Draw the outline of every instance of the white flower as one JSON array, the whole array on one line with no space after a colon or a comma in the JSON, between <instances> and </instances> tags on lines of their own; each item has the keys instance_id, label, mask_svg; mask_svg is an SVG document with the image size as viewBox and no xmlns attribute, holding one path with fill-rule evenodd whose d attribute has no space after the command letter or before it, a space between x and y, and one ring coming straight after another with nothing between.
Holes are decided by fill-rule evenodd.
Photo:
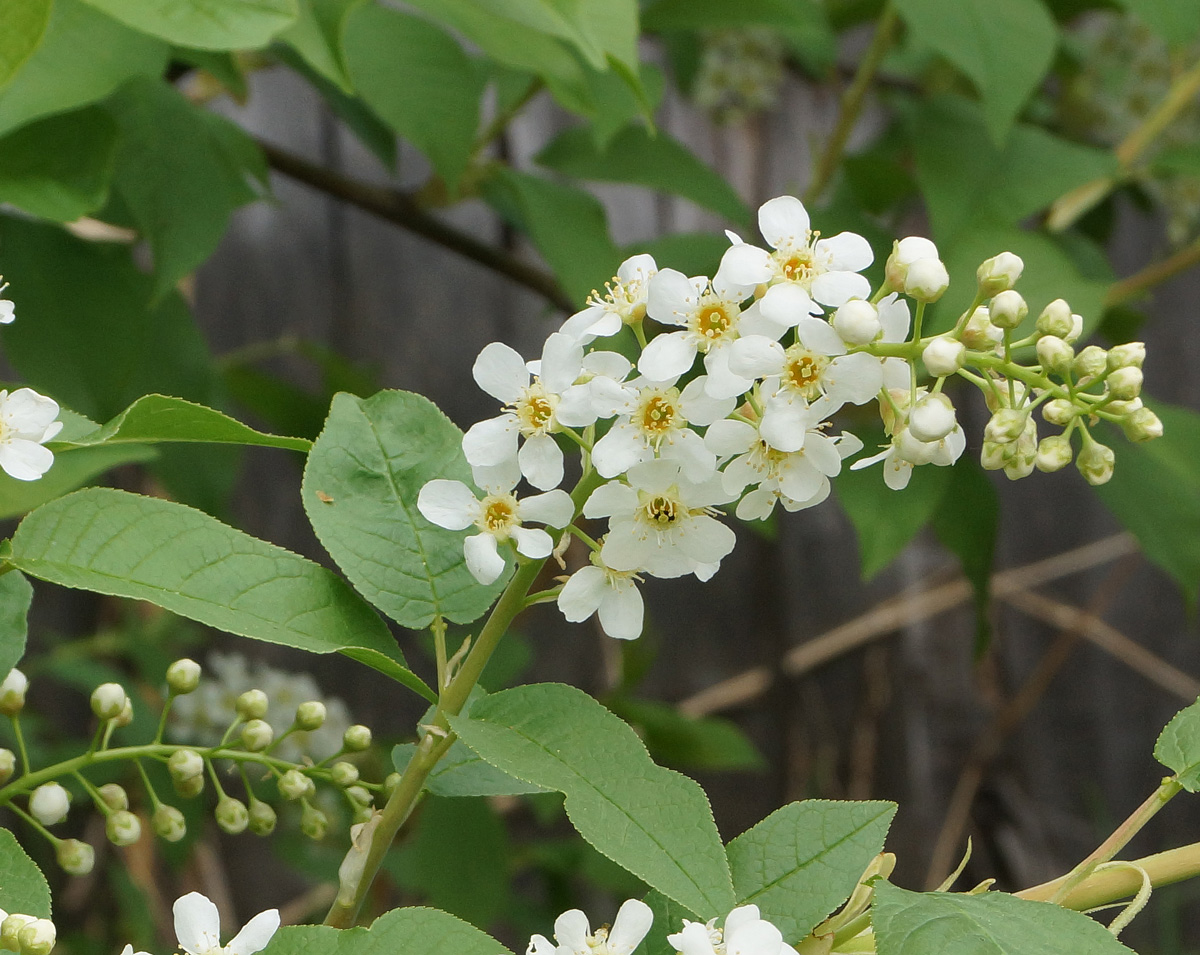
<instances>
[{"instance_id":1,"label":"white flower","mask_svg":"<svg viewBox=\"0 0 1200 955\"><path fill-rule=\"evenodd\" d=\"M598 612L600 625L606 634L617 639L636 639L643 630L644 607L642 597L635 584L636 575L629 571L617 571L605 566L598 553L591 552L591 563L575 572L564 585L557 599L558 606L567 621L575 623L582 622Z\"/></svg>"},{"instance_id":2,"label":"white flower","mask_svg":"<svg viewBox=\"0 0 1200 955\"><path fill-rule=\"evenodd\" d=\"M784 955L791 950L783 940L781 931L771 923L761 918L757 905L745 905L732 910L725 918L723 930L715 928L715 919L706 924L684 920L683 931L668 936L667 940L681 955Z\"/></svg>"},{"instance_id":3,"label":"white flower","mask_svg":"<svg viewBox=\"0 0 1200 955\"><path fill-rule=\"evenodd\" d=\"M867 299L870 295L870 282L858 272L872 264L873 254L867 239L847 231L824 240L810 229L809 215L800 200L790 196L782 196L763 203L758 213L760 231L774 251L770 253L742 242L737 236L727 232L735 244L725 253L720 268L732 281L752 286L768 283L772 285L763 300L776 296L775 287L796 286L816 303L837 307L854 298Z\"/></svg>"},{"instance_id":4,"label":"white flower","mask_svg":"<svg viewBox=\"0 0 1200 955\"><path fill-rule=\"evenodd\" d=\"M736 543L734 532L713 518L713 506L734 499L722 486L719 474L702 483L691 482L681 475L681 464L668 459L658 459L633 466L627 473L629 484L610 482L594 491L584 506L584 516L591 518L609 517L609 529L600 552L603 563L614 570L636 572L642 569L656 577L666 578L695 573L703 580L711 576Z\"/></svg>"},{"instance_id":5,"label":"white flower","mask_svg":"<svg viewBox=\"0 0 1200 955\"><path fill-rule=\"evenodd\" d=\"M554 932L557 947L542 935L533 935L527 949L527 955L630 955L646 936L652 924L653 914L649 906L639 900L629 899L621 905L611 930L602 927L592 934L587 916L579 909L566 911L555 921Z\"/></svg>"},{"instance_id":6,"label":"white flower","mask_svg":"<svg viewBox=\"0 0 1200 955\"><path fill-rule=\"evenodd\" d=\"M6 299L0 298L0 324L8 324L13 322L15 318L15 306L13 302ZM3 293L8 287L8 283L3 282L3 277L0 275L0 293Z\"/></svg>"},{"instance_id":7,"label":"white flower","mask_svg":"<svg viewBox=\"0 0 1200 955\"><path fill-rule=\"evenodd\" d=\"M220 942L220 919L217 907L211 900L197 892L192 892L176 900L173 907L175 930L180 948L189 955L251 955L265 948L279 927L280 917L277 909L266 910L255 916L223 947Z\"/></svg>"},{"instance_id":8,"label":"white flower","mask_svg":"<svg viewBox=\"0 0 1200 955\"><path fill-rule=\"evenodd\" d=\"M31 794L29 798L28 807L30 814L42 824L48 826L53 825L63 820L67 816L69 808L69 795L63 787L55 781L38 786Z\"/></svg>"},{"instance_id":9,"label":"white flower","mask_svg":"<svg viewBox=\"0 0 1200 955\"><path fill-rule=\"evenodd\" d=\"M927 238L916 236L910 236L894 242L892 252L885 263L885 272L888 284L893 289L897 291L905 290L909 268L918 261L929 260L940 262L940 254L935 244Z\"/></svg>"},{"instance_id":10,"label":"white flower","mask_svg":"<svg viewBox=\"0 0 1200 955\"><path fill-rule=\"evenodd\" d=\"M616 352L597 350L584 355L580 377L563 391L555 411L555 416L561 424L571 427L585 427L603 418L609 418L616 415L628 396L623 384L633 367L630 361Z\"/></svg>"},{"instance_id":11,"label":"white flower","mask_svg":"<svg viewBox=\"0 0 1200 955\"><path fill-rule=\"evenodd\" d=\"M645 317L649 279L658 271L655 261L649 254L639 254L626 259L620 266L612 282L606 284L606 294L602 297L594 291L588 301L586 308L567 319L560 328L561 332L584 344L598 337L607 337L616 334L624 325L639 322Z\"/></svg>"},{"instance_id":12,"label":"white flower","mask_svg":"<svg viewBox=\"0 0 1200 955\"><path fill-rule=\"evenodd\" d=\"M850 466L850 470L859 470L877 462L883 461L885 483L891 489L900 490L906 487L910 480L913 467L924 464L947 466L954 464L965 449L966 439L961 427L957 425L943 439L928 442L920 440L911 433L908 426L904 424L893 433L890 444L881 452L873 456L856 461Z\"/></svg>"},{"instance_id":13,"label":"white flower","mask_svg":"<svg viewBox=\"0 0 1200 955\"><path fill-rule=\"evenodd\" d=\"M528 367L515 349L495 341L482 350L473 367L473 376L482 389L507 405L504 414L473 425L463 437L463 452L472 467L498 467L517 459L522 474L536 487L545 490L556 487L563 480L563 454L551 434L560 428L555 412L562 392L576 381L582 368L583 351L579 341L561 333L553 333L546 341L536 375L532 376ZM518 436L523 436L525 440L518 453Z\"/></svg>"},{"instance_id":14,"label":"white flower","mask_svg":"<svg viewBox=\"0 0 1200 955\"><path fill-rule=\"evenodd\" d=\"M0 467L13 478L24 481L38 480L53 464L53 453L41 445L58 434L62 427L62 422L55 420L60 412L56 402L28 388L21 388L11 393L0 389Z\"/></svg>"},{"instance_id":15,"label":"white flower","mask_svg":"<svg viewBox=\"0 0 1200 955\"><path fill-rule=\"evenodd\" d=\"M525 521L533 521L557 528L566 527L574 517L574 504L566 491L556 490L519 500L511 491L515 483L491 486L482 501L462 481L437 479L425 483L418 495L418 510L432 523L451 530L464 530L474 524L481 532L464 540L464 552L468 568L481 584L491 584L501 573L506 565L497 545L511 540L520 554L537 559L549 556L553 548L553 540L545 530L523 526Z\"/></svg>"}]
</instances>

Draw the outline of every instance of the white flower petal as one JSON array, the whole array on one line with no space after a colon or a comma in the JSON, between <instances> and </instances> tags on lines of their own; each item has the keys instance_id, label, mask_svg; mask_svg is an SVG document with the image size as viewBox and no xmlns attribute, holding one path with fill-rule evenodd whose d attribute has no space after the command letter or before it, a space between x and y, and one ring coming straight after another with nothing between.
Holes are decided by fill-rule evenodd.
<instances>
[{"instance_id":1,"label":"white flower petal","mask_svg":"<svg viewBox=\"0 0 1200 955\"><path fill-rule=\"evenodd\" d=\"M643 628L644 614L644 605L642 596L633 582L627 580L608 590L599 608L599 620L602 628L607 635L616 639L631 640L640 636ZM610 952L630 952L640 942L641 936L631 945L614 948L617 926L614 926L613 935L610 935L609 946ZM621 916L618 912L618 924ZM642 934L649 928L648 924Z\"/></svg>"},{"instance_id":2,"label":"white flower petal","mask_svg":"<svg viewBox=\"0 0 1200 955\"><path fill-rule=\"evenodd\" d=\"M516 351L504 343L494 342L487 345L480 353L473 366L473 376L480 388L493 397L505 403L509 403L517 399L530 380L529 372L524 361Z\"/></svg>"},{"instance_id":3,"label":"white flower petal","mask_svg":"<svg viewBox=\"0 0 1200 955\"><path fill-rule=\"evenodd\" d=\"M800 320L820 311L813 303L813 299L806 290L793 283L782 283L770 287L757 304L763 317L769 321L786 328L796 325Z\"/></svg>"},{"instance_id":4,"label":"white flower petal","mask_svg":"<svg viewBox=\"0 0 1200 955\"><path fill-rule=\"evenodd\" d=\"M911 366L901 358L884 358L883 363L883 386L889 389L900 389L907 390L911 384Z\"/></svg>"},{"instance_id":5,"label":"white flower petal","mask_svg":"<svg viewBox=\"0 0 1200 955\"><path fill-rule=\"evenodd\" d=\"M682 932L668 935L668 941L676 951L686 955L715 955L706 926L702 923L686 921Z\"/></svg>"},{"instance_id":6,"label":"white flower petal","mask_svg":"<svg viewBox=\"0 0 1200 955\"><path fill-rule=\"evenodd\" d=\"M173 906L174 924L175 931L180 947L192 955L205 955L215 949L220 948L220 919L217 907L211 900L197 892L191 892L176 900Z\"/></svg>"},{"instance_id":7,"label":"white flower petal","mask_svg":"<svg viewBox=\"0 0 1200 955\"><path fill-rule=\"evenodd\" d=\"M496 465L471 465L472 479L478 487L494 493L502 493L511 491L522 478L516 454Z\"/></svg>"},{"instance_id":8,"label":"white flower petal","mask_svg":"<svg viewBox=\"0 0 1200 955\"><path fill-rule=\"evenodd\" d=\"M718 562L732 551L736 543L736 536L730 528L713 518L702 515L693 518L681 525L675 535L676 542L681 552L690 559L702 563Z\"/></svg>"},{"instance_id":9,"label":"white flower petal","mask_svg":"<svg viewBox=\"0 0 1200 955\"><path fill-rule=\"evenodd\" d=\"M847 350L845 343L825 318L806 317L797 323L797 335L804 347L819 354L827 356L836 356L846 354Z\"/></svg>"},{"instance_id":10,"label":"white flower petal","mask_svg":"<svg viewBox=\"0 0 1200 955\"><path fill-rule=\"evenodd\" d=\"M648 905L638 899L628 899L619 909L608 938L608 950L611 955L629 955L648 933L653 921L653 913ZM640 633L640 614L638 632ZM603 609L601 619L603 626ZM606 629L610 636L614 635Z\"/></svg>"},{"instance_id":11,"label":"white flower petal","mask_svg":"<svg viewBox=\"0 0 1200 955\"><path fill-rule=\"evenodd\" d=\"M610 517L632 511L637 507L638 495L635 489L623 483L612 481L601 486L591 493L583 509L583 516L593 519Z\"/></svg>"},{"instance_id":12,"label":"white flower petal","mask_svg":"<svg viewBox=\"0 0 1200 955\"><path fill-rule=\"evenodd\" d=\"M826 369L823 379L830 402L838 406L846 402L858 405L863 404L877 397L883 384L883 364L880 359L864 352L836 357Z\"/></svg>"},{"instance_id":13,"label":"white flower petal","mask_svg":"<svg viewBox=\"0 0 1200 955\"><path fill-rule=\"evenodd\" d=\"M768 921L759 919L737 927L736 931L730 932L726 938L726 955L780 955L783 943L781 931Z\"/></svg>"},{"instance_id":14,"label":"white flower petal","mask_svg":"<svg viewBox=\"0 0 1200 955\"><path fill-rule=\"evenodd\" d=\"M583 348L579 341L571 336L560 332L550 334L544 345L540 369L540 381L551 392L556 394L560 393L573 383L579 377L582 366Z\"/></svg>"},{"instance_id":15,"label":"white flower petal","mask_svg":"<svg viewBox=\"0 0 1200 955\"><path fill-rule=\"evenodd\" d=\"M712 452L721 457L746 453L758 439L757 430L749 423L731 419L722 419L709 426L704 439L706 445Z\"/></svg>"},{"instance_id":16,"label":"white flower petal","mask_svg":"<svg viewBox=\"0 0 1200 955\"><path fill-rule=\"evenodd\" d=\"M706 390L707 381L705 376L701 375L689 382L682 390L680 396L680 408L687 421L694 425L705 426L725 417L736 408L736 401L732 398L717 398L709 395Z\"/></svg>"},{"instance_id":17,"label":"white flower petal","mask_svg":"<svg viewBox=\"0 0 1200 955\"><path fill-rule=\"evenodd\" d=\"M628 283L632 281L646 281L658 270L653 255L642 253L631 256L622 262L617 271L617 278L623 283Z\"/></svg>"},{"instance_id":18,"label":"white flower petal","mask_svg":"<svg viewBox=\"0 0 1200 955\"><path fill-rule=\"evenodd\" d=\"M620 421L594 445L592 453L592 462L598 473L604 478L613 478L627 471L630 467L653 458L654 453L635 426L625 421Z\"/></svg>"},{"instance_id":19,"label":"white flower petal","mask_svg":"<svg viewBox=\"0 0 1200 955\"><path fill-rule=\"evenodd\" d=\"M831 271L860 272L870 266L874 260L874 254L869 242L863 236L850 232L843 232L828 238L822 238L815 243L814 252L817 258L824 261Z\"/></svg>"},{"instance_id":20,"label":"white flower petal","mask_svg":"<svg viewBox=\"0 0 1200 955\"><path fill-rule=\"evenodd\" d=\"M780 501L788 512L794 512L815 506L828 498L831 492L831 484L827 478L822 478L820 486L814 494L805 500L798 500L785 496Z\"/></svg>"},{"instance_id":21,"label":"white flower petal","mask_svg":"<svg viewBox=\"0 0 1200 955\"><path fill-rule=\"evenodd\" d=\"M517 455L519 424L516 414L506 413L499 416L476 423L465 433L462 442L464 454L470 464L478 466L495 466Z\"/></svg>"},{"instance_id":22,"label":"white flower petal","mask_svg":"<svg viewBox=\"0 0 1200 955\"><path fill-rule=\"evenodd\" d=\"M584 355L583 368L588 372L594 375L610 378L617 382L623 381L632 369L632 364L625 356L613 351L597 350Z\"/></svg>"},{"instance_id":23,"label":"white flower petal","mask_svg":"<svg viewBox=\"0 0 1200 955\"><path fill-rule=\"evenodd\" d=\"M612 527L604 539L600 553L602 561L610 568L620 571L638 571L643 569L646 558L652 555L657 549L657 543L635 535L630 522L623 522L616 527Z\"/></svg>"},{"instance_id":24,"label":"white flower petal","mask_svg":"<svg viewBox=\"0 0 1200 955\"><path fill-rule=\"evenodd\" d=\"M802 245L807 244L810 227L810 218L802 202L793 196L781 196L765 202L758 210L758 223L762 235L773 248L778 248L782 245Z\"/></svg>"},{"instance_id":25,"label":"white flower petal","mask_svg":"<svg viewBox=\"0 0 1200 955\"><path fill-rule=\"evenodd\" d=\"M589 955L590 950L587 944L587 938L591 933L590 927L587 917L581 910L573 909L561 914L555 922L554 927L554 935L559 944L574 952Z\"/></svg>"},{"instance_id":26,"label":"white flower petal","mask_svg":"<svg viewBox=\"0 0 1200 955\"><path fill-rule=\"evenodd\" d=\"M435 479L426 483L419 491L417 505L420 513L433 524L451 530L462 530L472 525L479 516L481 506L473 491L459 480Z\"/></svg>"},{"instance_id":27,"label":"white flower petal","mask_svg":"<svg viewBox=\"0 0 1200 955\"><path fill-rule=\"evenodd\" d=\"M661 381L672 379L677 377L690 369L694 363L697 352L696 342L689 340L686 331L657 335L646 347L638 361L638 368L641 373L652 380Z\"/></svg>"},{"instance_id":28,"label":"white flower petal","mask_svg":"<svg viewBox=\"0 0 1200 955\"><path fill-rule=\"evenodd\" d=\"M564 585L557 599L557 604L567 622L578 623L584 621L597 611L609 591L607 575L603 569L593 565L587 565L574 573Z\"/></svg>"},{"instance_id":29,"label":"white flower petal","mask_svg":"<svg viewBox=\"0 0 1200 955\"><path fill-rule=\"evenodd\" d=\"M716 468L716 455L706 447L703 439L697 432L685 430L674 438L670 444L663 447L660 452L665 457L669 457L681 463L683 475L690 481L700 483L712 476Z\"/></svg>"},{"instance_id":30,"label":"white flower petal","mask_svg":"<svg viewBox=\"0 0 1200 955\"><path fill-rule=\"evenodd\" d=\"M808 432L813 424L811 408L803 401L798 399L792 400L782 396L776 396L767 401L759 428L759 434L770 447L782 452L796 452L804 447Z\"/></svg>"},{"instance_id":31,"label":"white flower petal","mask_svg":"<svg viewBox=\"0 0 1200 955\"><path fill-rule=\"evenodd\" d=\"M266 947L280 925L280 912L276 909L269 909L253 917L234 937L225 948L230 955L253 955Z\"/></svg>"},{"instance_id":32,"label":"white flower petal","mask_svg":"<svg viewBox=\"0 0 1200 955\"><path fill-rule=\"evenodd\" d=\"M704 357L704 364L707 374L705 389L709 396L715 399L733 399L744 394L753 387L755 376L746 377L730 371L729 362L731 349L729 345L712 348Z\"/></svg>"},{"instance_id":33,"label":"white flower petal","mask_svg":"<svg viewBox=\"0 0 1200 955\"><path fill-rule=\"evenodd\" d=\"M806 500L816 493L825 477L807 459L807 453L795 456L781 469L779 485L784 494L795 500Z\"/></svg>"},{"instance_id":34,"label":"white flower petal","mask_svg":"<svg viewBox=\"0 0 1200 955\"><path fill-rule=\"evenodd\" d=\"M777 496L769 489L762 486L747 493L738 504L735 513L738 519L746 521L767 519L773 511Z\"/></svg>"},{"instance_id":35,"label":"white flower petal","mask_svg":"<svg viewBox=\"0 0 1200 955\"><path fill-rule=\"evenodd\" d=\"M518 456L521 472L533 486L542 491L557 487L563 481L564 471L563 453L551 435L542 434L528 438L521 447Z\"/></svg>"},{"instance_id":36,"label":"white flower petal","mask_svg":"<svg viewBox=\"0 0 1200 955\"><path fill-rule=\"evenodd\" d=\"M531 521L558 529L564 528L571 523L575 513L574 502L566 491L559 489L540 494L521 498L518 505L518 515L522 521Z\"/></svg>"},{"instance_id":37,"label":"white flower petal","mask_svg":"<svg viewBox=\"0 0 1200 955\"><path fill-rule=\"evenodd\" d=\"M813 281L811 290L813 299L825 305L839 307L854 298L866 299L870 297L871 289L869 280L864 276L854 272L844 271L830 271L818 275Z\"/></svg>"},{"instance_id":38,"label":"white flower petal","mask_svg":"<svg viewBox=\"0 0 1200 955\"><path fill-rule=\"evenodd\" d=\"M752 287L770 281L774 274L769 253L755 246L743 243L733 245L723 254L718 271L728 281Z\"/></svg>"},{"instance_id":39,"label":"white flower petal","mask_svg":"<svg viewBox=\"0 0 1200 955\"><path fill-rule=\"evenodd\" d=\"M883 332L882 340L886 342L901 342L907 339L911 321L909 307L906 299L899 297L898 293L891 293L877 304L878 315Z\"/></svg>"},{"instance_id":40,"label":"white flower petal","mask_svg":"<svg viewBox=\"0 0 1200 955\"><path fill-rule=\"evenodd\" d=\"M615 334L621 329L623 322L618 314L601 306L593 305L578 312L566 319L558 331L582 343L587 343L598 337L607 337Z\"/></svg>"},{"instance_id":41,"label":"white flower petal","mask_svg":"<svg viewBox=\"0 0 1200 955\"><path fill-rule=\"evenodd\" d=\"M10 438L0 442L0 468L14 479L24 481L33 481L42 477L53 465L53 453L38 443L20 438Z\"/></svg>"},{"instance_id":42,"label":"white flower petal","mask_svg":"<svg viewBox=\"0 0 1200 955\"><path fill-rule=\"evenodd\" d=\"M672 325L686 325L686 316L698 303L698 295L693 281L679 271L667 268L659 271L649 282L647 301L647 311L650 316L661 323Z\"/></svg>"},{"instance_id":43,"label":"white flower petal","mask_svg":"<svg viewBox=\"0 0 1200 955\"><path fill-rule=\"evenodd\" d=\"M661 493L666 491L679 480L681 465L677 462L666 459L657 459L638 464L630 469L627 476L630 484L639 489L654 494Z\"/></svg>"},{"instance_id":44,"label":"white flower petal","mask_svg":"<svg viewBox=\"0 0 1200 955\"><path fill-rule=\"evenodd\" d=\"M757 378L781 374L785 366L785 350L780 343L765 336L751 335L735 340L729 347L729 367L734 373L750 378Z\"/></svg>"},{"instance_id":45,"label":"white flower petal","mask_svg":"<svg viewBox=\"0 0 1200 955\"><path fill-rule=\"evenodd\" d=\"M467 566L476 580L485 585L490 584L496 580L504 570L505 562L498 552L498 543L494 535L487 533L482 533L464 539L464 554Z\"/></svg>"},{"instance_id":46,"label":"white flower petal","mask_svg":"<svg viewBox=\"0 0 1200 955\"><path fill-rule=\"evenodd\" d=\"M737 932L740 927L760 919L761 915L758 906L754 904L747 904L731 910L724 922L724 933L727 938Z\"/></svg>"},{"instance_id":47,"label":"white flower petal","mask_svg":"<svg viewBox=\"0 0 1200 955\"><path fill-rule=\"evenodd\" d=\"M510 534L515 543L517 551L524 556L535 559L540 559L549 556L553 549L554 541L547 532L539 528L515 527L510 530Z\"/></svg>"},{"instance_id":48,"label":"white flower petal","mask_svg":"<svg viewBox=\"0 0 1200 955\"><path fill-rule=\"evenodd\" d=\"M531 938L526 950L526 955L556 955L557 948L550 940L539 934L535 934Z\"/></svg>"},{"instance_id":49,"label":"white flower petal","mask_svg":"<svg viewBox=\"0 0 1200 955\"><path fill-rule=\"evenodd\" d=\"M738 322L738 332L741 337L752 335L760 335L778 341L791 327L791 323L783 324L763 316L759 301L756 301L741 311Z\"/></svg>"}]
</instances>

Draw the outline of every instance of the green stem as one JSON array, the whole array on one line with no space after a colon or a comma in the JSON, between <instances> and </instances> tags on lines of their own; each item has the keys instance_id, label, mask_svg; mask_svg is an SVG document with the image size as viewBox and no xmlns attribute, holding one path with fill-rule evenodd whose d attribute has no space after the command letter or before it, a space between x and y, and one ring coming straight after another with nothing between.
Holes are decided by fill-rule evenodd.
<instances>
[{"instance_id":1,"label":"green stem","mask_svg":"<svg viewBox=\"0 0 1200 955\"><path fill-rule=\"evenodd\" d=\"M153 739L154 743L160 743L164 735L168 717L170 710L176 696L175 692L169 691L168 692L157 726L155 735Z\"/></svg>"},{"instance_id":2,"label":"green stem","mask_svg":"<svg viewBox=\"0 0 1200 955\"><path fill-rule=\"evenodd\" d=\"M1134 868L1121 868L1093 870L1092 874L1062 895L1058 903L1075 911L1088 910L1135 895L1142 883L1141 872L1146 872L1155 888L1200 876L1200 842L1172 849L1133 861ZM1069 875L1014 893L1021 898L1038 901L1051 901Z\"/></svg>"},{"instance_id":3,"label":"green stem","mask_svg":"<svg viewBox=\"0 0 1200 955\"><path fill-rule=\"evenodd\" d=\"M56 847L63 841L56 836L47 829L30 814L21 809L18 805L13 804L7 807L23 819Z\"/></svg>"},{"instance_id":4,"label":"green stem","mask_svg":"<svg viewBox=\"0 0 1200 955\"><path fill-rule=\"evenodd\" d=\"M22 766L22 780L30 775L30 766L26 744L20 726L19 716L13 714L10 718ZM4 790L0 790L1 795Z\"/></svg>"},{"instance_id":5,"label":"green stem","mask_svg":"<svg viewBox=\"0 0 1200 955\"><path fill-rule=\"evenodd\" d=\"M446 624L444 618L437 613L431 626L434 638L435 648L437 679L437 690L440 695L447 682Z\"/></svg>"}]
</instances>

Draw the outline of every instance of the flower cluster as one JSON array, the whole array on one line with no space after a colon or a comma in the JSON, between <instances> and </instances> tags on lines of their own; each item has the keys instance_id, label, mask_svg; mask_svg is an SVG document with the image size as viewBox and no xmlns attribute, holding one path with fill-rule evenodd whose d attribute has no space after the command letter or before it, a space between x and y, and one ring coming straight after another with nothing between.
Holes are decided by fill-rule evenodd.
<instances>
[{"instance_id":1,"label":"flower cluster","mask_svg":"<svg viewBox=\"0 0 1200 955\"><path fill-rule=\"evenodd\" d=\"M564 530L587 544L590 559L556 593L558 606L573 623L596 614L608 635L633 639L642 629L642 601L636 585L645 576L710 578L735 545L735 533L718 518L726 505L742 520L766 519L778 505L791 512L820 504L847 459L864 449L858 436L833 430L830 418L844 406L877 402L887 440L882 449L849 465L856 470L881 461L886 485L903 489L916 466L952 466L968 445L945 383L958 377L978 386L995 414L984 436L981 461L1013 478L1062 467L1072 459L1072 436L1081 434L1078 468L1092 484L1111 476L1112 455L1088 431L1099 418L1120 424L1135 441L1161 434L1161 423L1140 401L1144 347L1135 343L1104 351L1095 346L1073 351L1083 323L1061 299L1045 307L1031 334L1017 337L1029 307L1013 288L1024 266L1019 257L1005 251L979 266L975 300L947 334L922 336L925 309L943 296L951 280L933 241L915 236L895 242L878 289L863 274L875 257L866 239L850 232L822 238L799 200L786 196L765 202L757 215L765 249L727 232L731 243L714 276L687 276L640 254L625 261L609 286L547 338L539 360L527 362L507 344L489 343L473 365L475 382L503 405L502 412L467 429L462 447L482 496L461 481L433 480L421 489L417 507L430 522L452 530L474 529L463 545L467 565L479 582L490 583L503 574L506 552L537 560L567 550L553 541ZM564 447L582 449L581 479L572 495L560 488L568 469ZM1031 412L1040 407L1045 420L1065 430L1040 441ZM608 524L595 539L573 522L579 517ZM1038 364L1023 365L1016 356L1034 350ZM540 493L523 496L516 489L523 479Z\"/></svg>"},{"instance_id":2,"label":"flower cluster","mask_svg":"<svg viewBox=\"0 0 1200 955\"><path fill-rule=\"evenodd\" d=\"M191 892L175 901L173 907L174 925L179 947L187 955L254 955L266 947L280 926L280 912L276 909L266 910L255 916L224 946L220 941L220 915L215 903L201 893ZM134 952L132 945L127 944L121 955L149 955L143 952Z\"/></svg>"},{"instance_id":3,"label":"flower cluster","mask_svg":"<svg viewBox=\"0 0 1200 955\"><path fill-rule=\"evenodd\" d=\"M53 453L43 445L54 438L64 425L58 420L59 406L55 401L28 388L21 388L14 391L0 390L0 468L11 477L23 481L38 480L53 465ZM15 307L12 301L0 297L0 324L11 324L15 318ZM0 296L9 287L0 276Z\"/></svg>"},{"instance_id":4,"label":"flower cluster","mask_svg":"<svg viewBox=\"0 0 1200 955\"><path fill-rule=\"evenodd\" d=\"M22 955L49 955L55 945L57 938L56 927L51 920L18 913L9 914L0 908L0 946L12 952L18 952Z\"/></svg>"}]
</instances>

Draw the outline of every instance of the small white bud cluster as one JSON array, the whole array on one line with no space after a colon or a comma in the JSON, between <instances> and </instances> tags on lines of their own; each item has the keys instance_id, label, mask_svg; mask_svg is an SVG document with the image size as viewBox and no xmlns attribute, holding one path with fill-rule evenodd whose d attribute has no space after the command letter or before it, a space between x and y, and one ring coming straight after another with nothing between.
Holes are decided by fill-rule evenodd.
<instances>
[{"instance_id":1,"label":"small white bud cluster","mask_svg":"<svg viewBox=\"0 0 1200 955\"><path fill-rule=\"evenodd\" d=\"M56 928L51 920L23 914L9 914L0 909L0 946L9 951L17 952L21 955L49 955L56 943Z\"/></svg>"}]
</instances>

